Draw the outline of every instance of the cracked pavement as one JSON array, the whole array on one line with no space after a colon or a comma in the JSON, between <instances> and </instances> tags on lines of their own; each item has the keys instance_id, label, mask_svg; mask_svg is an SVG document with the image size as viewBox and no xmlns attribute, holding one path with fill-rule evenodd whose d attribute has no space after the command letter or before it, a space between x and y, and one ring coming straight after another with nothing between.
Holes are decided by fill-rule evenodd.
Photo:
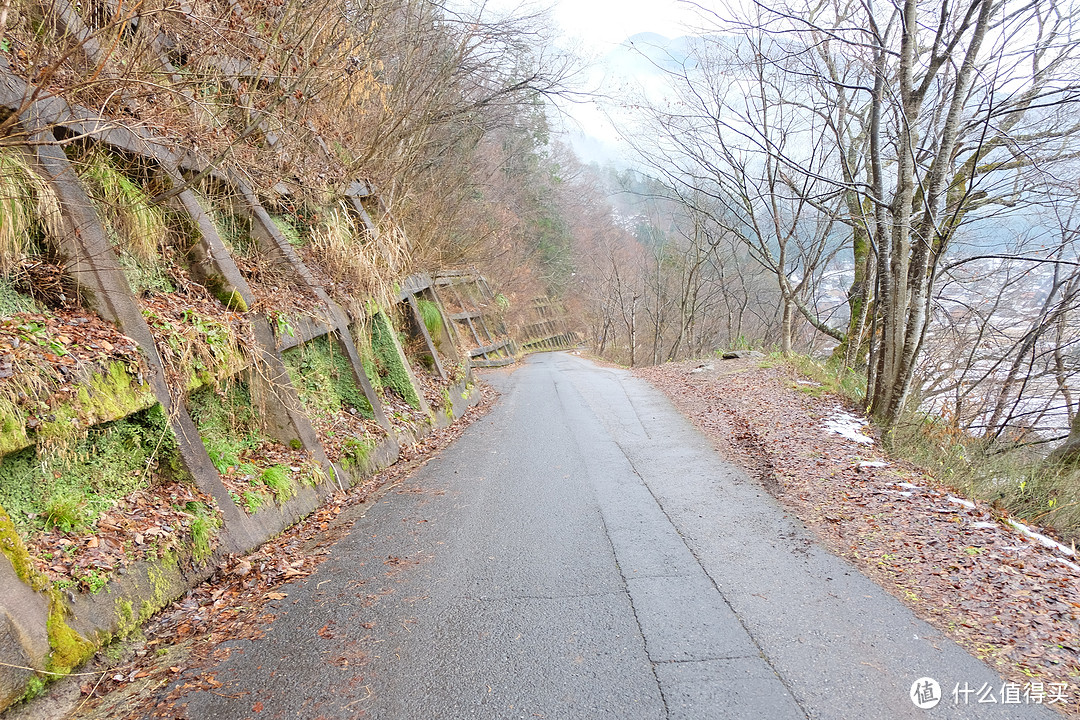
<instances>
[{"instance_id":1,"label":"cracked pavement","mask_svg":"<svg viewBox=\"0 0 1080 720\"><path fill-rule=\"evenodd\" d=\"M272 604L277 616L260 639L227 642L212 672L223 685L215 692L194 689L182 698L190 718L575 718L600 719L1057 717L1044 707L954 703L951 692L955 683L1002 685L999 677L842 560L826 552L806 529L739 468L725 462L659 392L625 371L602 368L567 353L533 355L518 371L484 376L503 394L494 409L453 444L372 507L310 579L284 587L287 597ZM907 695L914 680L926 676L939 680L945 697L934 710L918 710Z\"/></svg>"}]
</instances>

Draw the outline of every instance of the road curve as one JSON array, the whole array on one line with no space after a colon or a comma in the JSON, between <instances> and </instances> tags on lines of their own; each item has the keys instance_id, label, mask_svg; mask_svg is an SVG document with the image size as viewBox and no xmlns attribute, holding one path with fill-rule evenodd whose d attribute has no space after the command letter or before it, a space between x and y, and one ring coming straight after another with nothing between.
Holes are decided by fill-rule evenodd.
<instances>
[{"instance_id":1,"label":"road curve","mask_svg":"<svg viewBox=\"0 0 1080 720\"><path fill-rule=\"evenodd\" d=\"M531 718L601 720L751 718L907 718L1058 717L1044 707L979 703L975 694L952 696L954 687L991 688L1000 701L1002 679L827 550L742 471L720 459L703 436L656 390L624 371L602 368L567 353L534 355L517 371L486 376L502 395L494 409L451 446L371 508L310 579L284 588L289 597L276 602L277 617L261 639L229 642L229 656L212 670L223 688L184 695L188 718L372 718L399 719ZM917 709L908 693L920 677L936 678L944 698L934 709Z\"/></svg>"}]
</instances>

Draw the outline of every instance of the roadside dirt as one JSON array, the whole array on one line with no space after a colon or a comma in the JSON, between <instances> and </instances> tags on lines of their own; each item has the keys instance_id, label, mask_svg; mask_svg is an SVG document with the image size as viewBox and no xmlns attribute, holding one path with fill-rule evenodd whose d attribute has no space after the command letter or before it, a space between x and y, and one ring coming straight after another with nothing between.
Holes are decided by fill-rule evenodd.
<instances>
[{"instance_id":1,"label":"roadside dirt","mask_svg":"<svg viewBox=\"0 0 1080 720\"><path fill-rule=\"evenodd\" d=\"M246 556L227 556L211 577L158 614L126 641L114 643L78 672L53 685L45 696L7 710L4 720L91 720L140 720L146 718L187 719L183 698L190 691L224 692L223 685L215 679L214 666L228 655L218 647L227 640L259 637L274 617L266 608L268 603L285 597L280 591L285 583L303 581L326 559L332 546L344 537L372 504L459 436L470 424L487 413L496 398L495 390L478 383L482 400L450 427L434 431L414 446L402 448L399 462L345 492L336 493L311 515Z\"/></svg>"},{"instance_id":2,"label":"roadside dirt","mask_svg":"<svg viewBox=\"0 0 1080 720\"><path fill-rule=\"evenodd\" d=\"M886 457L873 431L856 421L850 431L867 435L868 444L825 429L841 413L856 414L839 399L786 368L763 368L759 360L717 360L709 363L685 362L634 371L662 391L710 438L723 456L753 473L780 502L814 530L828 548L844 557L928 621L1027 692L1042 692L1043 702L1080 718L1080 559L1044 545L1008 526L1005 514L983 502L972 503L910 465Z\"/></svg>"}]
</instances>

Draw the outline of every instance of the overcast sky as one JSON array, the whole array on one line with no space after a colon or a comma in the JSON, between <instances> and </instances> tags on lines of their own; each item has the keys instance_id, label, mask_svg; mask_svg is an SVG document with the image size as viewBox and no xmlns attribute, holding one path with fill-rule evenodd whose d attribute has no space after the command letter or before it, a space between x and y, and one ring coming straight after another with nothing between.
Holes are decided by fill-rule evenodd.
<instances>
[{"instance_id":1,"label":"overcast sky","mask_svg":"<svg viewBox=\"0 0 1080 720\"><path fill-rule=\"evenodd\" d=\"M493 18L508 14L532 14L547 9L557 36L556 45L581 55L588 64L580 89L595 90L616 94L636 84L635 72L648 63L633 63L630 52L614 52L618 46L634 35L650 32L673 38L688 34L699 18L692 5L674 0L448 0L450 6L474 11L482 5L484 15ZM583 160L604 162L613 160L625 150L614 127L607 121L606 115L611 112L619 114L619 109L606 100L590 103L561 103L562 116L555 115ZM704 0L705 4L720 5L714 0Z\"/></svg>"},{"instance_id":2,"label":"overcast sky","mask_svg":"<svg viewBox=\"0 0 1080 720\"><path fill-rule=\"evenodd\" d=\"M694 22L695 15L687 5L670 0L559 0L554 6L553 18L568 38L581 40L586 50L603 53L634 35L643 32L655 32L668 37L676 37L685 33L682 22Z\"/></svg>"}]
</instances>

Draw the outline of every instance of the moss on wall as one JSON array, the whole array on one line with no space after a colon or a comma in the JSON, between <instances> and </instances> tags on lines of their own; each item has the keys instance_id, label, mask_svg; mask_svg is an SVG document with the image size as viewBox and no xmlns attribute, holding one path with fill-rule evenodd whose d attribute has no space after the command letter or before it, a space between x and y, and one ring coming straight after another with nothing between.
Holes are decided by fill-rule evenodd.
<instances>
[{"instance_id":1,"label":"moss on wall","mask_svg":"<svg viewBox=\"0 0 1080 720\"><path fill-rule=\"evenodd\" d=\"M48 587L49 583L47 578L36 570L26 547L14 524L4 508L0 505L0 549L11 562L18 577L25 583L37 591L43 591Z\"/></svg>"},{"instance_id":2,"label":"moss on wall","mask_svg":"<svg viewBox=\"0 0 1080 720\"><path fill-rule=\"evenodd\" d=\"M407 367L395 341L395 329L386 314L380 311L371 316L371 347L381 386L393 390L411 406L418 409L420 405L419 398L410 378Z\"/></svg>"},{"instance_id":3,"label":"moss on wall","mask_svg":"<svg viewBox=\"0 0 1080 720\"><path fill-rule=\"evenodd\" d=\"M83 637L66 623L67 610L58 590L53 589L49 593L49 611L47 623L47 629L51 652L47 666L49 672L64 675L87 660L96 650L95 644Z\"/></svg>"},{"instance_id":4,"label":"moss on wall","mask_svg":"<svg viewBox=\"0 0 1080 720\"><path fill-rule=\"evenodd\" d=\"M79 386L73 398L51 409L45 420L33 431L27 431L27 422L33 413L29 410L15 405L5 398L0 398L0 456L25 448L37 441L56 442L79 434L89 426L122 418L155 405L157 401L148 385L137 383L123 363L113 361L105 370L94 373L85 384Z\"/></svg>"},{"instance_id":5,"label":"moss on wall","mask_svg":"<svg viewBox=\"0 0 1080 720\"><path fill-rule=\"evenodd\" d=\"M331 416L342 410L352 408L365 418L374 419L374 413L365 395L356 382L351 363L330 336L322 336L283 353L283 358L294 386L298 389L301 399L309 410Z\"/></svg>"},{"instance_id":6,"label":"moss on wall","mask_svg":"<svg viewBox=\"0 0 1080 720\"><path fill-rule=\"evenodd\" d=\"M0 503L9 514L11 521L20 532L27 533L50 524L70 524L72 528L91 523L119 499L135 490L149 486L151 475L148 469L155 466L175 476L181 472L176 439L160 406L156 405L125 418L91 427L82 438L71 438L59 447L51 446L48 451L32 446L6 456L0 462Z\"/></svg>"}]
</instances>

